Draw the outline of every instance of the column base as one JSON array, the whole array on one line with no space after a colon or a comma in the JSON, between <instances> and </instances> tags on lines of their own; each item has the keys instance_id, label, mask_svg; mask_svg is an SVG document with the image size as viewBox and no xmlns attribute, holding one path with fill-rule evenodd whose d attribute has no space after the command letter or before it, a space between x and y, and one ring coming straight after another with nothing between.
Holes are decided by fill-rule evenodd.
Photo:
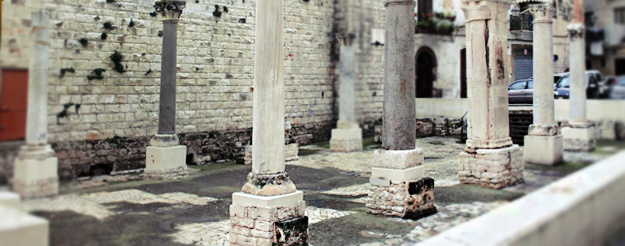
<instances>
[{"instance_id":1,"label":"column base","mask_svg":"<svg viewBox=\"0 0 625 246\"><path fill-rule=\"evenodd\" d=\"M560 164L563 160L563 139L562 135L548 136L539 136L528 135L524 137L525 146L524 147L524 158L525 162L533 164L548 165L555 165Z\"/></svg>"},{"instance_id":2,"label":"column base","mask_svg":"<svg viewBox=\"0 0 625 246\"><path fill-rule=\"evenodd\" d=\"M595 127L589 126L591 127L580 128L566 127L562 128L562 133L564 141L564 150L567 151L588 152L594 150L596 146L595 131Z\"/></svg>"},{"instance_id":3,"label":"column base","mask_svg":"<svg viewBox=\"0 0 625 246\"><path fill-rule=\"evenodd\" d=\"M0 242L5 246L45 246L49 245L49 222L44 219L30 215L20 210L12 208L0 206L0 213L3 217L0 221Z\"/></svg>"},{"instance_id":4,"label":"column base","mask_svg":"<svg viewBox=\"0 0 625 246\"><path fill-rule=\"evenodd\" d=\"M332 129L332 136L330 142L330 150L333 152L349 152L360 151L363 149L362 138L362 129L358 127L357 128L341 129Z\"/></svg>"},{"instance_id":5,"label":"column base","mask_svg":"<svg viewBox=\"0 0 625 246\"><path fill-rule=\"evenodd\" d=\"M58 172L58 158L48 155L44 155L40 152L36 152L32 157L30 153L25 151L28 148L23 148L16 159L14 166L14 173L12 185L14 191L20 195L22 199L27 199L38 198L56 195L58 194L59 185Z\"/></svg>"},{"instance_id":6,"label":"column base","mask_svg":"<svg viewBox=\"0 0 625 246\"><path fill-rule=\"evenodd\" d=\"M231 224L230 233L230 245L307 245L308 235L308 218L305 214L305 204L302 191L297 191L293 193L276 196L259 196L241 192L233 193L232 198L233 203L230 207L230 220Z\"/></svg>"},{"instance_id":7,"label":"column base","mask_svg":"<svg viewBox=\"0 0 625 246\"><path fill-rule=\"evenodd\" d=\"M372 214L397 217L416 220L436 213L437 211L434 201L434 180L428 177L424 177L416 181L411 181L391 182L389 186L373 186L368 196L368 201L366 205L368 212Z\"/></svg>"},{"instance_id":8,"label":"column base","mask_svg":"<svg viewBox=\"0 0 625 246\"><path fill-rule=\"evenodd\" d=\"M498 149L478 149L474 152L464 152L460 153L460 165L459 178L461 183L466 184L473 184L479 186L496 189L500 189L505 187L510 186L523 182L523 163L521 150L517 144L512 146Z\"/></svg>"},{"instance_id":9,"label":"column base","mask_svg":"<svg viewBox=\"0 0 625 246\"><path fill-rule=\"evenodd\" d=\"M188 175L187 174L187 168L186 161L187 147L183 145L179 145L175 146L160 147L150 146L147 147L146 156L146 167L144 171L144 176L148 178L159 179L172 179Z\"/></svg>"}]
</instances>

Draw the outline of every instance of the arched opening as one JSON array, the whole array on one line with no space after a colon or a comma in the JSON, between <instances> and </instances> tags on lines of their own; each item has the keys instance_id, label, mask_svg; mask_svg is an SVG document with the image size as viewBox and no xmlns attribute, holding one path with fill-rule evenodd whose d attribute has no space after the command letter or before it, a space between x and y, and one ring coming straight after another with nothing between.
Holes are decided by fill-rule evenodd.
<instances>
[{"instance_id":1,"label":"arched opening","mask_svg":"<svg viewBox=\"0 0 625 246\"><path fill-rule=\"evenodd\" d=\"M433 51L428 47L421 47L418 51L416 55L416 98L430 98L434 96L434 92L433 83L435 79L436 68L437 66L436 57ZM440 94L435 96L440 97Z\"/></svg>"}]
</instances>

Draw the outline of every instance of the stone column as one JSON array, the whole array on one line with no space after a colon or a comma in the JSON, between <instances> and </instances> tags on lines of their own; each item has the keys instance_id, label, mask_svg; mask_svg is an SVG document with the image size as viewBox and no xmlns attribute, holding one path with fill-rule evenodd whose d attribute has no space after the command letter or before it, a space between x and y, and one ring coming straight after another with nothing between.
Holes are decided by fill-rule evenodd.
<instances>
[{"instance_id":1,"label":"stone column","mask_svg":"<svg viewBox=\"0 0 625 246\"><path fill-rule=\"evenodd\" d=\"M42 197L58 194L58 159L54 155L54 151L47 142L48 90L48 74L49 38L50 14L46 11L34 11L32 15L33 28L31 32L33 39L32 45L33 49L29 70L28 103L27 112L26 145L21 148L15 161L14 167L13 190L21 195L23 199Z\"/></svg>"},{"instance_id":2,"label":"stone column","mask_svg":"<svg viewBox=\"0 0 625 246\"><path fill-rule=\"evenodd\" d=\"M386 10L386 23L385 64L383 136L383 149L374 151L372 174L370 181L373 187L369 195L369 200L366 205L370 213L416 219L435 213L433 190L434 186L434 180L424 176L424 157L421 149L415 147L416 129L415 76L414 15L415 0L387 0L385 4Z\"/></svg>"},{"instance_id":3,"label":"stone column","mask_svg":"<svg viewBox=\"0 0 625 246\"><path fill-rule=\"evenodd\" d=\"M185 145L179 145L179 140L175 132L176 102L176 71L177 49L177 27L179 18L186 3L185 1L167 0L156 2L154 6L157 13L159 13L163 19L163 35L161 63L161 78L159 108L159 118L158 133L152 137L146 152L146 167L144 172L146 176L161 179L171 178L186 173L186 158L187 150Z\"/></svg>"},{"instance_id":4,"label":"stone column","mask_svg":"<svg viewBox=\"0 0 625 246\"><path fill-rule=\"evenodd\" d=\"M587 113L586 103L587 103L585 67L585 28L583 22L570 24L567 28L569 32L570 43L569 47L570 55L570 61L569 65L570 71L570 118L567 126L562 129L562 134L564 137L564 149L568 151L590 151L594 149L596 144L595 135L595 127L587 120L586 111Z\"/></svg>"},{"instance_id":5,"label":"stone column","mask_svg":"<svg viewBox=\"0 0 625 246\"><path fill-rule=\"evenodd\" d=\"M285 109L284 92L285 88L284 77L284 41L283 0L256 0L255 55L253 117L252 171L247 175L247 183L242 187L242 192L233 193L230 209L231 224L230 245L270 245L274 244L301 245L306 242L308 219L305 215L305 205L302 192L297 190L294 184L285 171Z\"/></svg>"},{"instance_id":6,"label":"stone column","mask_svg":"<svg viewBox=\"0 0 625 246\"><path fill-rule=\"evenodd\" d=\"M340 73L339 77L340 81L338 94L339 96L339 119L337 123L337 128L332 130L332 137L330 143L330 149L334 152L350 152L362 150L362 131L357 122L355 113L356 95L355 87L356 73L356 58L355 47L352 45L354 40L354 34L351 33L346 35L337 37L341 45L340 50L340 61L339 65Z\"/></svg>"},{"instance_id":7,"label":"stone column","mask_svg":"<svg viewBox=\"0 0 625 246\"><path fill-rule=\"evenodd\" d=\"M520 147L513 144L509 135L508 92L507 92L508 82L506 78L507 73L504 60L507 48L508 29L506 23L509 6L506 1L492 0L467 0L462 3L466 21L467 76L469 105L469 116L467 148L460 155L460 165L459 178L462 183L473 184L497 189L512 185L522 181L523 162Z\"/></svg>"},{"instance_id":8,"label":"stone column","mask_svg":"<svg viewBox=\"0 0 625 246\"><path fill-rule=\"evenodd\" d=\"M533 24L533 41L534 49L533 64L534 68L533 115L533 123L529 129L529 135L525 136L524 159L528 163L548 165L554 165L562 162L563 154L563 141L562 136L558 132L558 126L555 120L554 112L553 53L552 20L554 13L551 3L531 3L530 10L534 17Z\"/></svg>"}]
</instances>

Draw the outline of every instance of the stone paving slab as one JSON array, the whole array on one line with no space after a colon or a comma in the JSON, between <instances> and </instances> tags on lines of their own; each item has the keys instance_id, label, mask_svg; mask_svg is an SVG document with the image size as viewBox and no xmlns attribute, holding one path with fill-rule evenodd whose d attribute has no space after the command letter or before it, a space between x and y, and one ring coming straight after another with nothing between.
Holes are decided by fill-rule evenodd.
<instances>
[{"instance_id":1,"label":"stone paving slab","mask_svg":"<svg viewBox=\"0 0 625 246\"><path fill-rule=\"evenodd\" d=\"M307 204L307 213L310 217L311 245L412 245L447 229L481 215L516 198L541 187L587 165L593 161L604 158L622 147L599 146L597 151L590 154L565 153L565 157L570 163L557 167L525 166L526 183L500 190L493 190L459 184L457 176L458 168L458 154L465 147L452 138L431 137L417 140L417 145L424 150L426 175L436 179L435 198L439 213L416 221L368 215L364 206L370 186L368 182L373 151L378 146L366 145L363 151L351 153L332 153L323 145L301 146L305 150L313 152L287 164L287 170L300 190L304 191L304 198ZM137 180L136 176L128 177L123 176L117 177L110 184L104 180L109 178L93 178L93 185L87 181L80 181L81 187L96 187L68 190L54 198L33 200L24 202L25 209L51 221L51 245L228 245L229 219L228 210L232 192L240 191L250 166L221 163L195 168L199 171L185 178L167 181Z\"/></svg>"}]
</instances>

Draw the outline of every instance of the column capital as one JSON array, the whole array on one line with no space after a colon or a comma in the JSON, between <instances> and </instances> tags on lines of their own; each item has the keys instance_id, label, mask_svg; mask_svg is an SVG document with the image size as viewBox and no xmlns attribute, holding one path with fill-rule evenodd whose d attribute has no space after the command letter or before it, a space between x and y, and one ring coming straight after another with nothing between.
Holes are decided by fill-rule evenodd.
<instances>
[{"instance_id":1,"label":"column capital","mask_svg":"<svg viewBox=\"0 0 625 246\"><path fill-rule=\"evenodd\" d=\"M462 2L462 6L461 8L465 16L465 23L469 23L470 22L490 19L490 11L487 5L486 6L487 1L464 1Z\"/></svg>"},{"instance_id":2,"label":"column capital","mask_svg":"<svg viewBox=\"0 0 625 246\"><path fill-rule=\"evenodd\" d=\"M186 5L186 1L170 0L161 0L163 1L159 1L155 2L154 7L157 13L158 13L163 17L163 21L170 20L177 20L181 17L182 12Z\"/></svg>"},{"instance_id":3,"label":"column capital","mask_svg":"<svg viewBox=\"0 0 625 246\"><path fill-rule=\"evenodd\" d=\"M387 7L391 5L410 5L414 6L416 4L414 0L387 0L386 2L385 0L384 6Z\"/></svg>"},{"instance_id":4,"label":"column capital","mask_svg":"<svg viewBox=\"0 0 625 246\"><path fill-rule=\"evenodd\" d=\"M585 35L585 28L584 24L580 23L574 23L567 26L567 31L569 32L569 36L571 40L578 39L583 39Z\"/></svg>"},{"instance_id":5,"label":"column capital","mask_svg":"<svg viewBox=\"0 0 625 246\"><path fill-rule=\"evenodd\" d=\"M531 3L529 7L529 10L531 14L532 14L534 18L533 23L552 23L553 16L555 15L555 10L550 3Z\"/></svg>"},{"instance_id":6,"label":"column capital","mask_svg":"<svg viewBox=\"0 0 625 246\"><path fill-rule=\"evenodd\" d=\"M351 46L356 37L357 36L353 33L349 33L345 34L337 34L336 37L339 42L341 45L342 46Z\"/></svg>"}]
</instances>

